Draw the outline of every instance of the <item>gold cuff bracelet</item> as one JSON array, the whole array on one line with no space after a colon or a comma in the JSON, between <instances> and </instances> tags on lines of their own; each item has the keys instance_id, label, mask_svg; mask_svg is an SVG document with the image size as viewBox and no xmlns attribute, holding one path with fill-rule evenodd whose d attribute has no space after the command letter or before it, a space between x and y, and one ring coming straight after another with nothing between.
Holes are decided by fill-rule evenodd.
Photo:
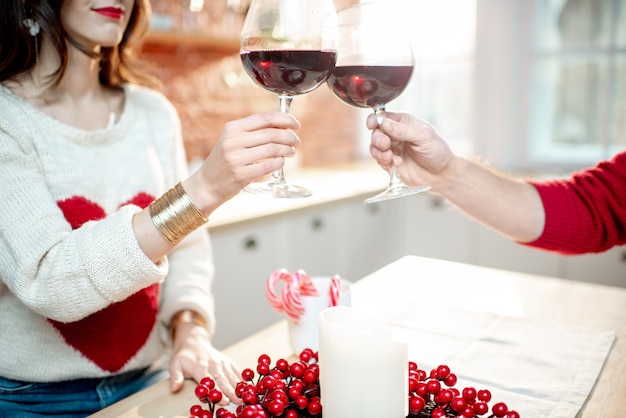
<instances>
[{"instance_id":1,"label":"gold cuff bracelet","mask_svg":"<svg viewBox=\"0 0 626 418\"><path fill-rule=\"evenodd\" d=\"M174 245L187 235L207 222L208 218L200 211L183 189L181 182L179 182L162 196L151 203L149 207L149 212L153 223L159 232L168 243Z\"/></svg>"}]
</instances>

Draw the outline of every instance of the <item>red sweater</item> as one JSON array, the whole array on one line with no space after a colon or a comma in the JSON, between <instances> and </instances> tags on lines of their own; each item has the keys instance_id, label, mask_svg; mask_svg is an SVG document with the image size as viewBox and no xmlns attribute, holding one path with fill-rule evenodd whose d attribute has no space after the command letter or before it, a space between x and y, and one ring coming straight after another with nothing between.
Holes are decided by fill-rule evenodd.
<instances>
[{"instance_id":1,"label":"red sweater","mask_svg":"<svg viewBox=\"0 0 626 418\"><path fill-rule=\"evenodd\" d=\"M579 254L605 251L614 246L626 243L626 151L622 151L609 160L601 162L594 167L573 174L571 178L564 180L538 181L530 181L537 189L542 199L546 215L546 221L543 233L537 240L527 245L566 254Z\"/></svg>"}]
</instances>

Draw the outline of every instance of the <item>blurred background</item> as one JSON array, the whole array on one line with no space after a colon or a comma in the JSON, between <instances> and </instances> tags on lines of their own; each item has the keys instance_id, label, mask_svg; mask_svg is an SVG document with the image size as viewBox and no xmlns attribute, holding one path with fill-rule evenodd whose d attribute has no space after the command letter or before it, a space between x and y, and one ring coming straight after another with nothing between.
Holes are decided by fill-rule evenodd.
<instances>
[{"instance_id":1,"label":"blurred background","mask_svg":"<svg viewBox=\"0 0 626 418\"><path fill-rule=\"evenodd\" d=\"M480 156L497 168L525 177L559 177L592 165L626 147L626 0L379 0L387 2L393 14L388 23L404 27L413 44L417 62L409 88L387 109L408 111L433 123L457 153ZM341 103L324 85L311 93L297 97L290 110L302 121L302 143L288 171L288 179L299 168L318 171L316 190L333 189L338 197L319 203L314 196L293 210L295 203L241 195L215 213L209 225L214 247L216 271L220 279L215 281L216 309L221 322L214 344L222 348L280 319L263 298L265 279L275 268L304 269L312 275L338 275L355 281L407 253L528 273L625 287L626 247L616 247L605 253L568 256L534 250L515 243L474 222L436 196L424 194L372 205L363 205L363 196L341 195L342 179L332 172L333 168L371 160L368 152L369 134L363 123L368 112ZM239 59L239 34L250 0L151 0L154 12L151 29L140 51L161 83L161 89L177 108L181 116L186 149L191 165L207 156L226 122L259 111L278 110L276 96L255 85L244 72ZM355 3L359 0L335 0L337 10ZM219 222L236 211L244 216L233 222ZM241 308L255 306L253 319ZM372 169L385 181L386 174L375 165ZM271 206L273 211L258 215L258 209Z\"/></svg>"},{"instance_id":2,"label":"blurred background","mask_svg":"<svg viewBox=\"0 0 626 418\"><path fill-rule=\"evenodd\" d=\"M626 146L626 35L626 0L383 0L396 12L397 24L405 25L413 43L418 63L409 89L389 108L410 111L432 122L449 141L457 152L481 155L496 166L525 173L567 173L607 157ZM153 69L163 83L163 90L177 106L182 117L189 158L202 158L208 154L224 122L261 110L274 109L276 104L273 95L254 85L244 73L238 58L238 35L250 0L152 0L153 12L152 29L143 47L143 55L156 64ZM303 136L316 141L303 141L299 162L305 166L328 165L367 157L367 138L354 134L363 129L358 111L338 102L325 87L294 100L293 111L303 121ZM335 0L337 9L354 4L359 0Z\"/></svg>"}]
</instances>

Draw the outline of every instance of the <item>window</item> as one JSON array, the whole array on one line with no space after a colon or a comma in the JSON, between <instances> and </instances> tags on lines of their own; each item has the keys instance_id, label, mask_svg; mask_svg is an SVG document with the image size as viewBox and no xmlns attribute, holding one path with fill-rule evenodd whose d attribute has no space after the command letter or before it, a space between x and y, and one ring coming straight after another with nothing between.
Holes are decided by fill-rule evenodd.
<instances>
[{"instance_id":1,"label":"window","mask_svg":"<svg viewBox=\"0 0 626 418\"><path fill-rule=\"evenodd\" d=\"M626 0L535 0L533 13L532 90L530 103L529 160L538 164L549 162L580 166L592 164L625 148L626 136Z\"/></svg>"},{"instance_id":2,"label":"window","mask_svg":"<svg viewBox=\"0 0 626 418\"><path fill-rule=\"evenodd\" d=\"M411 31L417 60L412 82L403 94L389 105L388 109L406 111L432 122L457 153L481 156L498 168L523 174L542 173L567 175L573 170L589 166L626 148L626 0L412 0L403 3L401 14ZM368 153L369 132L363 132L363 154Z\"/></svg>"}]
</instances>

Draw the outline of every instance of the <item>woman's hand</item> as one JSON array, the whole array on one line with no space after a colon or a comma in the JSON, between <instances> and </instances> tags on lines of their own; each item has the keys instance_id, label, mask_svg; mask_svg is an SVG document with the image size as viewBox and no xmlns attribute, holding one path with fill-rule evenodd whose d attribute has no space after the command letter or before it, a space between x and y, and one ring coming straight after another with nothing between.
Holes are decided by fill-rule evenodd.
<instances>
[{"instance_id":1,"label":"woman's hand","mask_svg":"<svg viewBox=\"0 0 626 418\"><path fill-rule=\"evenodd\" d=\"M215 381L217 386L224 396L219 405L226 405L230 402L240 404L241 400L235 395L235 386L241 379L241 372L230 358L212 346L208 332L204 327L190 323L181 323L176 328L173 354L170 360L168 369L171 377L171 389L173 393L180 390L185 379L194 379L198 384L203 377L212 377Z\"/></svg>"},{"instance_id":2,"label":"woman's hand","mask_svg":"<svg viewBox=\"0 0 626 418\"><path fill-rule=\"evenodd\" d=\"M258 178L269 174L283 167L285 158L293 156L296 148L300 145L300 140L294 131L300 129L300 124L291 114L279 112L267 112L254 115L225 124L221 135L210 154L197 172L185 181L185 189L197 206L207 215L220 205L237 194L248 184Z\"/></svg>"}]
</instances>

